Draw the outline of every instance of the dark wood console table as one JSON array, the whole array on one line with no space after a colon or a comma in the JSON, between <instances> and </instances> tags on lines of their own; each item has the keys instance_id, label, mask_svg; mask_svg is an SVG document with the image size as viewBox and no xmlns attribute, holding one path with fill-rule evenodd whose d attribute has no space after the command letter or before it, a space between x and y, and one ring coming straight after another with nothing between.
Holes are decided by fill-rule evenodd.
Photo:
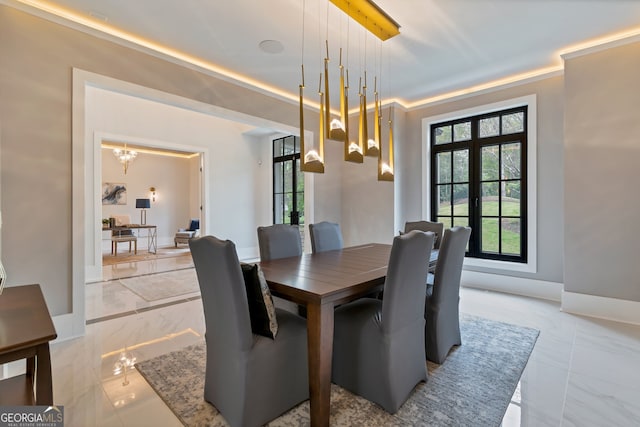
<instances>
[{"instance_id":1,"label":"dark wood console table","mask_svg":"<svg viewBox=\"0 0 640 427\"><path fill-rule=\"evenodd\" d=\"M126 225L111 227L105 227L103 226L102 230L105 231L110 230L116 237L118 232L125 230L134 230L147 229L147 244L148 252L155 254L157 253L157 225L126 224Z\"/></svg>"},{"instance_id":2,"label":"dark wood console table","mask_svg":"<svg viewBox=\"0 0 640 427\"><path fill-rule=\"evenodd\" d=\"M22 359L26 359L26 373L0 381L0 406L13 405L53 405L52 377L49 342L57 337L55 329L39 285L29 285L5 288L0 297L0 365Z\"/></svg>"}]
</instances>

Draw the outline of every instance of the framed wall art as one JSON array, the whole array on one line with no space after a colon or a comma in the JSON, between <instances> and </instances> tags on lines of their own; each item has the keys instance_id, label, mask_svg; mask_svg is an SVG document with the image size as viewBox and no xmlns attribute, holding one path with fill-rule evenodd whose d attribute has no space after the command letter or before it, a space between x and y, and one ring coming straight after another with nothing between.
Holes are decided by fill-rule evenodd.
<instances>
[{"instance_id":1,"label":"framed wall art","mask_svg":"<svg viewBox=\"0 0 640 427\"><path fill-rule=\"evenodd\" d=\"M102 188L102 205L126 205L127 201L127 197L126 184L122 183L112 183L104 182Z\"/></svg>"}]
</instances>

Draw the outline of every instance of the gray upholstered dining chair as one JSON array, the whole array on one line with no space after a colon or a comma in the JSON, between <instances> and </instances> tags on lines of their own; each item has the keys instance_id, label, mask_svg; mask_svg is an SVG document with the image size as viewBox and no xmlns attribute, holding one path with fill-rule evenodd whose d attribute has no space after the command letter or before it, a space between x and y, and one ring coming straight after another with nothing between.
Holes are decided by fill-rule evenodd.
<instances>
[{"instance_id":1,"label":"gray upholstered dining chair","mask_svg":"<svg viewBox=\"0 0 640 427\"><path fill-rule=\"evenodd\" d=\"M312 253L341 249L343 248L343 238L339 224L325 221L309 225L309 229L312 251Z\"/></svg>"},{"instance_id":2,"label":"gray upholstered dining chair","mask_svg":"<svg viewBox=\"0 0 640 427\"><path fill-rule=\"evenodd\" d=\"M405 224L405 228L404 233L414 230L427 231L433 232L435 235L434 246L434 250L431 255L429 263L429 270L430 274L434 272L437 266L437 259L439 254L439 250L444 230L444 224L435 222L421 220L412 222L408 221Z\"/></svg>"},{"instance_id":3,"label":"gray upholstered dining chair","mask_svg":"<svg viewBox=\"0 0 640 427\"><path fill-rule=\"evenodd\" d=\"M257 232L260 256L260 261L268 261L274 259L293 257L302 255L302 247L299 227L294 225L278 224L270 226L261 226L257 228ZM300 306L290 301L278 297L273 297L277 307L306 316L306 307Z\"/></svg>"},{"instance_id":4,"label":"gray upholstered dining chair","mask_svg":"<svg viewBox=\"0 0 640 427\"><path fill-rule=\"evenodd\" d=\"M425 349L427 359L438 364L443 363L452 347L461 344L461 339L459 323L459 297L460 281L466 246L471 234L471 227L454 227L453 228L445 230L435 272L433 276L433 285L428 284L425 302Z\"/></svg>"},{"instance_id":5,"label":"gray upholstered dining chair","mask_svg":"<svg viewBox=\"0 0 640 427\"><path fill-rule=\"evenodd\" d=\"M434 249L439 249L443 235L444 229L444 224L442 223L421 220L412 222L406 221L405 226L404 233L414 230L427 231L433 232L435 234Z\"/></svg>"},{"instance_id":6,"label":"gray upholstered dining chair","mask_svg":"<svg viewBox=\"0 0 640 427\"><path fill-rule=\"evenodd\" d=\"M204 392L204 399L213 404L231 426L260 426L275 418L297 404L309 398L306 320L294 314L276 309L278 328L277 335L272 339L252 333L248 301L242 272L234 242L220 240L212 236L189 239L192 255L200 287L205 319L206 366Z\"/></svg>"},{"instance_id":7,"label":"gray upholstered dining chair","mask_svg":"<svg viewBox=\"0 0 640 427\"><path fill-rule=\"evenodd\" d=\"M417 383L427 380L424 346L424 282L428 266L423 261L431 252L434 234L414 231L394 238L384 286L384 299L362 298L337 308L334 313L334 339L332 381L346 389L380 405L388 412L395 413L406 400Z\"/></svg>"},{"instance_id":8,"label":"gray upholstered dining chair","mask_svg":"<svg viewBox=\"0 0 640 427\"><path fill-rule=\"evenodd\" d=\"M261 226L257 228L258 241L259 245L260 257L261 261L267 261L273 259L277 259L302 255L302 249L300 231L298 226L282 224L276 224L269 226Z\"/></svg>"}]
</instances>

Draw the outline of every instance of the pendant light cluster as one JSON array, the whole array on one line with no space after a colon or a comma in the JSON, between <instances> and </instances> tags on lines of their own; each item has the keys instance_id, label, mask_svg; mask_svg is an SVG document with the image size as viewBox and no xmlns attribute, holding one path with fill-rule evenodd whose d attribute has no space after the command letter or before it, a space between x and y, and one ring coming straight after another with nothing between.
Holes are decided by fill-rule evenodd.
<instances>
[{"instance_id":1,"label":"pendant light cluster","mask_svg":"<svg viewBox=\"0 0 640 427\"><path fill-rule=\"evenodd\" d=\"M391 114L389 118L388 162L383 161L381 122L381 102L378 90L378 78L374 77L374 103L373 134L369 132L367 96L367 82L366 57L363 77L359 78L358 90L359 102L357 139L349 131L349 73L343 64L342 49L340 49L339 72L340 117L331 119L331 109L329 91L329 47L325 40L326 54L324 61L324 70L320 74L318 91L320 110L318 140L316 149L305 146L304 131L304 64L302 66L302 82L299 87L300 105L300 130L301 170L305 172L324 173L324 150L325 138L344 143L344 160L355 163L363 163L365 156L378 157L378 180L393 181L393 136ZM399 25L370 0L329 0L356 21L382 41L399 34ZM302 43L302 55L304 63L304 17L305 8L303 0Z\"/></svg>"}]
</instances>

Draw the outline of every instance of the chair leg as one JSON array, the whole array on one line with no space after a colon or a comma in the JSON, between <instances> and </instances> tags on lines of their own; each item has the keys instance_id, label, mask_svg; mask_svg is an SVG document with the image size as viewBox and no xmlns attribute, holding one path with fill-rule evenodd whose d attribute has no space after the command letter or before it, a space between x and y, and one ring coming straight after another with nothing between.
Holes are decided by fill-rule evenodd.
<instances>
[{"instance_id":1,"label":"chair leg","mask_svg":"<svg viewBox=\"0 0 640 427\"><path fill-rule=\"evenodd\" d=\"M137 254L137 240L135 240L134 243L134 254Z\"/></svg>"},{"instance_id":2,"label":"chair leg","mask_svg":"<svg viewBox=\"0 0 640 427\"><path fill-rule=\"evenodd\" d=\"M112 242L114 243L114 257L117 257L118 242L116 241Z\"/></svg>"}]
</instances>

